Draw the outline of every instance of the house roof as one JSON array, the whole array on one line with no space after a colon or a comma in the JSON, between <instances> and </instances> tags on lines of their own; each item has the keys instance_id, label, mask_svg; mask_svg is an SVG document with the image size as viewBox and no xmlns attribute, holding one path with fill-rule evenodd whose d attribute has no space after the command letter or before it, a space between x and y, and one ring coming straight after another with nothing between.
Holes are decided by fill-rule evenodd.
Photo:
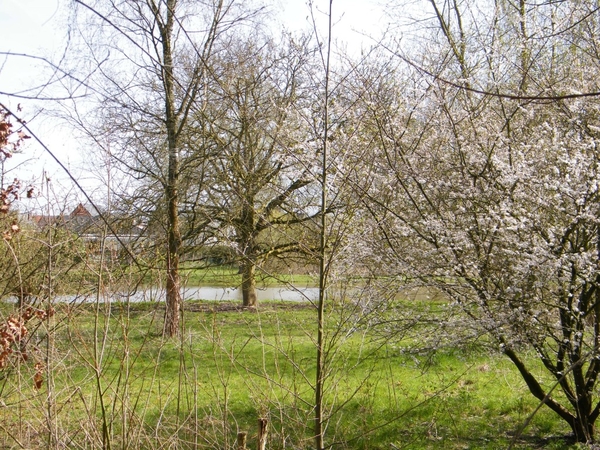
<instances>
[{"instance_id":1,"label":"house roof","mask_svg":"<svg viewBox=\"0 0 600 450\"><path fill-rule=\"evenodd\" d=\"M100 236L104 231L104 221L99 215L90 213L90 210L80 202L69 214L51 215L28 215L27 219L38 226L39 229L43 229L49 226L58 226L76 233L80 235L94 236L95 235ZM140 236L144 231L144 227L136 226L127 221L123 222L116 221L113 225L113 229L120 235L131 236ZM117 217L108 215L108 221Z\"/></svg>"},{"instance_id":2,"label":"house roof","mask_svg":"<svg viewBox=\"0 0 600 450\"><path fill-rule=\"evenodd\" d=\"M79 203L77 207L71 212L70 217L92 217L91 213L84 207L82 203Z\"/></svg>"}]
</instances>

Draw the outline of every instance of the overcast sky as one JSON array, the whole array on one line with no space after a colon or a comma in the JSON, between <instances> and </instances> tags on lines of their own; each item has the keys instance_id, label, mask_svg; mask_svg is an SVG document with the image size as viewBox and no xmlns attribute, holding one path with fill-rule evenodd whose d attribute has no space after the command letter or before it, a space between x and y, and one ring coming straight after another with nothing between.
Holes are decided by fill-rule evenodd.
<instances>
[{"instance_id":1,"label":"overcast sky","mask_svg":"<svg viewBox=\"0 0 600 450\"><path fill-rule=\"evenodd\" d=\"M65 16L68 12L69 0L0 0L0 51L47 57L56 62L64 50L67 31ZM385 27L385 20L380 7L381 0L334 0L334 36L339 41L345 42L353 51L359 51L361 46L367 47L373 42L368 36L378 36ZM29 124L40 139L86 184L82 161L82 152L71 137L68 129L45 117L39 116L30 120ZM40 62L27 58L0 56L0 92L19 92L43 82L40 78ZM26 181L34 178L39 179L45 170L55 179L61 179L64 175L39 146L31 142L22 154L12 158L11 165L20 165L17 176ZM281 24L290 30L309 27L309 11L306 0L273 0L273 5ZM40 108L30 101L0 94L0 102L15 110L20 103L27 118ZM314 0L318 10L326 11L329 0ZM326 24L326 15L316 12L317 19Z\"/></svg>"}]
</instances>

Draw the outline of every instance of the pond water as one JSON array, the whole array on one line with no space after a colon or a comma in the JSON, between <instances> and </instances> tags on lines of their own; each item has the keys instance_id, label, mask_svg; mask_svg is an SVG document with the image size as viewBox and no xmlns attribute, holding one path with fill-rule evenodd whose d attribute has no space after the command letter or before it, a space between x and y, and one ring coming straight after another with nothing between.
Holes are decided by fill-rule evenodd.
<instances>
[{"instance_id":1,"label":"pond water","mask_svg":"<svg viewBox=\"0 0 600 450\"><path fill-rule=\"evenodd\" d=\"M318 299L319 289L315 287L305 287L280 286L276 287L257 288L257 295L258 301L270 300L289 301L301 301L314 300ZM219 301L242 300L242 290L238 288L206 287L187 287L181 291L184 300L199 300L197 299Z\"/></svg>"},{"instance_id":2,"label":"pond water","mask_svg":"<svg viewBox=\"0 0 600 450\"><path fill-rule=\"evenodd\" d=\"M259 302L268 300L297 302L318 301L319 287L304 287L287 285L285 286L274 286L263 288L257 288L257 296ZM205 286L187 286L181 290L183 300L232 301L242 301L242 292L240 288ZM105 292L100 297L100 302L110 301L117 302L164 302L166 295L165 288L151 287L131 292ZM396 293L396 297L412 300L423 300L444 298L440 294L425 288L419 289L410 289ZM96 294L90 292L86 295L63 295L55 297L53 302L66 303L89 303L96 302ZM8 302L17 302L15 296L3 299ZM361 289L357 289L352 292L356 292L360 296Z\"/></svg>"},{"instance_id":3,"label":"pond water","mask_svg":"<svg viewBox=\"0 0 600 450\"><path fill-rule=\"evenodd\" d=\"M315 287L296 287L289 285L264 288L257 288L258 302L267 300L301 302L306 301L314 301L318 299L319 289ZM181 290L183 300L234 301L242 300L242 290L237 288L203 286L199 287L188 287ZM148 302L165 301L166 293L164 288L153 287L138 290L133 292L120 292L106 293L99 298L101 302L108 300L120 302ZM65 295L59 296L53 301L65 303L96 302L96 294L87 295ZM7 302L16 302L16 298L7 298Z\"/></svg>"}]
</instances>

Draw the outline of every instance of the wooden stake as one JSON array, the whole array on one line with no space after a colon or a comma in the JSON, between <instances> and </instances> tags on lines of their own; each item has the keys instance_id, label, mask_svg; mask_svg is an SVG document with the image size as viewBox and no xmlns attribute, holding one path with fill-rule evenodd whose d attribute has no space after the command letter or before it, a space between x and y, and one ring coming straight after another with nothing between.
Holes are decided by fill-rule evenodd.
<instances>
[{"instance_id":1,"label":"wooden stake","mask_svg":"<svg viewBox=\"0 0 600 450\"><path fill-rule=\"evenodd\" d=\"M238 432L237 437L237 450L245 450L247 449L246 445L247 433L245 432Z\"/></svg>"},{"instance_id":2,"label":"wooden stake","mask_svg":"<svg viewBox=\"0 0 600 450\"><path fill-rule=\"evenodd\" d=\"M258 421L258 450L265 450L267 441L267 428L268 420L264 418L260 418Z\"/></svg>"}]
</instances>

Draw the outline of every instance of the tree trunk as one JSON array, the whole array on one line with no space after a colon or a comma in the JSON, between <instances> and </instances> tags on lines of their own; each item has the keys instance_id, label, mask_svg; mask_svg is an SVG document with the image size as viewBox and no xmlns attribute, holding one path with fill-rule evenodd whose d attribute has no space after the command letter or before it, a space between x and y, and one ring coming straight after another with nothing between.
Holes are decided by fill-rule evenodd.
<instances>
[{"instance_id":1,"label":"tree trunk","mask_svg":"<svg viewBox=\"0 0 600 450\"><path fill-rule=\"evenodd\" d=\"M590 444L594 443L595 428L594 423L590 423L589 419L586 415L585 417L576 417L570 425L573 432L574 438L576 442Z\"/></svg>"},{"instance_id":2,"label":"tree trunk","mask_svg":"<svg viewBox=\"0 0 600 450\"><path fill-rule=\"evenodd\" d=\"M505 347L504 352L511 360L519 371L523 379L526 383L530 392L543 403L568 423L573 432L574 438L576 442L585 443L590 443L594 442L594 438L595 428L594 424L597 417L597 412L592 410L591 406L592 402L592 398L584 389L589 389L583 384L578 385L574 392L567 387L563 387L564 390L572 393L572 399L571 403L573 407L578 413L575 415L570 411L564 407L545 391L536 378L527 368L515 351L508 347Z\"/></svg>"},{"instance_id":3,"label":"tree trunk","mask_svg":"<svg viewBox=\"0 0 600 450\"><path fill-rule=\"evenodd\" d=\"M166 336L173 337L178 335L179 331L179 319L181 312L180 277L179 272L179 258L180 240L177 217L175 219L175 225L169 219L169 243L168 248L167 271L166 309L165 313L164 332ZM170 205L177 202L170 202Z\"/></svg>"},{"instance_id":4,"label":"tree trunk","mask_svg":"<svg viewBox=\"0 0 600 450\"><path fill-rule=\"evenodd\" d=\"M242 268L242 286L243 306L256 306L257 302L256 286L255 275L255 262L251 259L247 259L249 260L244 261Z\"/></svg>"},{"instance_id":5,"label":"tree trunk","mask_svg":"<svg viewBox=\"0 0 600 450\"><path fill-rule=\"evenodd\" d=\"M594 419L592 416L592 396L589 391L590 387L586 384L582 366L581 364L576 363L572 369L574 381L574 390L577 397L575 402L572 401L575 411L572 427L574 435L577 442L588 443L593 443L594 439ZM578 359L583 360L583 355L579 354L578 350L573 349L573 352L577 352ZM576 360L572 356L571 360Z\"/></svg>"},{"instance_id":6,"label":"tree trunk","mask_svg":"<svg viewBox=\"0 0 600 450\"><path fill-rule=\"evenodd\" d=\"M178 212L179 152L177 138L177 114L175 106L173 63L173 57L171 45L172 29L173 29L176 0L168 0L166 13L167 17L166 24L160 27L163 55L162 75L165 94L165 111L168 151L168 176L166 188L168 231L166 311L165 316L164 331L167 336L173 337L179 334L179 321L181 309L180 281L179 268L179 255L181 248L181 236L179 227Z\"/></svg>"},{"instance_id":7,"label":"tree trunk","mask_svg":"<svg viewBox=\"0 0 600 450\"><path fill-rule=\"evenodd\" d=\"M243 260L241 268L242 278L242 286L243 306L256 306L257 302L256 291L255 271L256 263L256 246L254 233L256 232L256 224L254 206L254 196L248 196L245 200L240 219L237 234Z\"/></svg>"}]
</instances>

